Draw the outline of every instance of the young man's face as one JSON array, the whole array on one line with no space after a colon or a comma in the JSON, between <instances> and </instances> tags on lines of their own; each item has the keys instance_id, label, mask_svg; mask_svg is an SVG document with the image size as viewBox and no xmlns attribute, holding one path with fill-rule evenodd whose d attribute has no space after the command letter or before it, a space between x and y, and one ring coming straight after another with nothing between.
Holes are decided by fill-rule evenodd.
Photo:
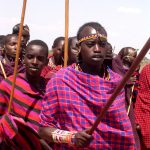
<instances>
[{"instance_id":1,"label":"young man's face","mask_svg":"<svg viewBox=\"0 0 150 150\"><path fill-rule=\"evenodd\" d=\"M73 38L71 44L70 43L70 48L68 54L70 56L68 56L71 62L77 62L77 56L79 52L79 50L77 46L77 41L78 43L77 38Z\"/></svg>"},{"instance_id":2,"label":"young man's face","mask_svg":"<svg viewBox=\"0 0 150 150\"><path fill-rule=\"evenodd\" d=\"M107 50L106 49L106 43L108 42L103 42L98 38L94 38L96 39L92 39L84 41L81 44L81 54L82 60L85 64L93 66L97 65L102 64L106 55ZM90 36L94 34L97 34L97 32L94 28L90 27L86 27L82 32L81 34L83 38L84 37ZM100 32L99 34L101 34Z\"/></svg>"},{"instance_id":3,"label":"young man's face","mask_svg":"<svg viewBox=\"0 0 150 150\"><path fill-rule=\"evenodd\" d=\"M31 46L27 48L24 60L24 63L26 67L26 71L28 75L33 76L40 76L41 72L43 68L47 63L48 62L47 58L47 54L46 50L44 50L42 46L38 45L31 45Z\"/></svg>"},{"instance_id":4,"label":"young man's face","mask_svg":"<svg viewBox=\"0 0 150 150\"><path fill-rule=\"evenodd\" d=\"M56 62L60 62L61 61L63 56L61 55L63 55L64 41L65 40L60 40L55 48L53 48L53 54Z\"/></svg>"},{"instance_id":5,"label":"young man's face","mask_svg":"<svg viewBox=\"0 0 150 150\"><path fill-rule=\"evenodd\" d=\"M129 48L128 51L129 52L125 55L124 56L122 59L124 65L129 68L131 66L135 59L137 55L137 52L134 50Z\"/></svg>"},{"instance_id":6,"label":"young man's face","mask_svg":"<svg viewBox=\"0 0 150 150\"><path fill-rule=\"evenodd\" d=\"M22 42L22 46L25 47L26 47L27 44L30 38L30 35L28 31L24 30L23 29L22 36L22 40L21 38Z\"/></svg>"},{"instance_id":7,"label":"young man's face","mask_svg":"<svg viewBox=\"0 0 150 150\"><path fill-rule=\"evenodd\" d=\"M4 46L5 47L5 51L6 55L10 56L14 58L16 57L16 53L17 47L18 37L16 36L11 36L8 41Z\"/></svg>"}]
</instances>

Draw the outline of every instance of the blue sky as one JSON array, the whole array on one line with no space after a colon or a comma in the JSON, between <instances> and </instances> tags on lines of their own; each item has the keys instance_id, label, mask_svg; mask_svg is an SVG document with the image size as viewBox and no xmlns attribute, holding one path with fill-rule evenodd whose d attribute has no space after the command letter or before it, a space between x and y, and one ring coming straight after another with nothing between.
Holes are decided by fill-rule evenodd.
<instances>
[{"instance_id":1,"label":"blue sky","mask_svg":"<svg viewBox=\"0 0 150 150\"><path fill-rule=\"evenodd\" d=\"M108 39L114 48L115 47L116 54L122 47L129 46L139 49L141 49L148 38L150 34L150 0L104 0L106 1L98 0L70 0L69 11L69 36L75 36L79 27L85 23L91 21L96 21L100 23L104 26L107 31L108 35ZM26 11L25 22L30 28L31 35L31 39L40 39L45 41L49 46L51 48L54 39L59 36L64 36L65 25L65 0L27 0L27 7ZM21 12L23 0L1 0L0 11L1 9L0 18L0 34L7 34L12 32L12 27L20 21L21 16Z\"/></svg>"}]
</instances>

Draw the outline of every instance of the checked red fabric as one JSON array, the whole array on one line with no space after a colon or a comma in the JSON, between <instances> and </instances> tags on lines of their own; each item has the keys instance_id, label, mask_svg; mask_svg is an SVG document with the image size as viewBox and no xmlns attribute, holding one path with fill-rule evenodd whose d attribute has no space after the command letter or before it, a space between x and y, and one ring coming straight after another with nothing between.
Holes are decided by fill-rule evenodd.
<instances>
[{"instance_id":1,"label":"checked red fabric","mask_svg":"<svg viewBox=\"0 0 150 150\"><path fill-rule=\"evenodd\" d=\"M62 69L56 73L54 77L49 81L47 85L45 98L43 102L43 108L40 116L41 118L41 124L44 126L55 127L63 130L74 131L80 131L91 127L96 119L97 116L106 103L113 92L114 89L117 85L120 80L120 76L109 69L108 70L110 74L110 81L103 79L96 75L91 75L74 69L76 64L73 65L66 68ZM97 150L101 149L114 150L135 150L135 143L132 130L131 124L127 115L125 107L125 100L124 91L122 90L104 117L96 130L93 135L94 139L91 143L89 147L83 149L86 150ZM55 149L68 149L66 150L77 149L74 147L69 147L68 145L62 144L60 145L55 145Z\"/></svg>"},{"instance_id":2,"label":"checked red fabric","mask_svg":"<svg viewBox=\"0 0 150 150\"><path fill-rule=\"evenodd\" d=\"M146 65L142 70L140 75L139 84L139 88L137 98L135 105L135 111L136 123L140 125L141 127L142 138L142 142L143 142L146 148L150 148L150 127L149 129L150 121L150 65Z\"/></svg>"}]
</instances>

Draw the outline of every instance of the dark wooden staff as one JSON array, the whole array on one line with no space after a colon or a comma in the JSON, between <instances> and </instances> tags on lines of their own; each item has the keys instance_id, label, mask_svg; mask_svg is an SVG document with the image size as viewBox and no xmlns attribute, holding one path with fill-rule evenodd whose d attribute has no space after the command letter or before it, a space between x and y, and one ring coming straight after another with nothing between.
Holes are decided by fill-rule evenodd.
<instances>
[{"instance_id":1,"label":"dark wooden staff","mask_svg":"<svg viewBox=\"0 0 150 150\"><path fill-rule=\"evenodd\" d=\"M19 31L19 35L18 40L16 53L15 64L13 77L12 88L10 98L8 109L8 113L10 113L11 109L12 101L14 93L16 78L17 70L18 66L19 54L20 53L19 50L20 52L21 40L22 36L23 26L25 14L27 0L24 0L23 3L22 11L21 20Z\"/></svg>"},{"instance_id":2,"label":"dark wooden staff","mask_svg":"<svg viewBox=\"0 0 150 150\"><path fill-rule=\"evenodd\" d=\"M141 61L144 57L150 48L150 37L147 42L145 44L141 51L133 63L128 71L125 75L120 83L116 88L114 92L111 96L108 101L104 107L101 111L94 123L89 132L89 134L91 134L92 135L95 129L96 129L104 115L105 115L106 112L109 108L117 96L125 85L126 83L132 75L136 68L137 68Z\"/></svg>"},{"instance_id":3,"label":"dark wooden staff","mask_svg":"<svg viewBox=\"0 0 150 150\"><path fill-rule=\"evenodd\" d=\"M68 37L69 23L69 0L65 0L65 42L64 55L64 67L67 67L68 55Z\"/></svg>"}]
</instances>

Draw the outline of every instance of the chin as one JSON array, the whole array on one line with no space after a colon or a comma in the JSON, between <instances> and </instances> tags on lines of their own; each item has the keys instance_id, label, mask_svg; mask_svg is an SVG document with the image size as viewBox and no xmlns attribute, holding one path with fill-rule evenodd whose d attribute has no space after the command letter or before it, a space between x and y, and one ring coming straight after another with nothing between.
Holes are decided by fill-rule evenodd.
<instances>
[{"instance_id":1,"label":"chin","mask_svg":"<svg viewBox=\"0 0 150 150\"><path fill-rule=\"evenodd\" d=\"M41 75L39 73L31 72L28 74L33 77L37 77Z\"/></svg>"}]
</instances>

